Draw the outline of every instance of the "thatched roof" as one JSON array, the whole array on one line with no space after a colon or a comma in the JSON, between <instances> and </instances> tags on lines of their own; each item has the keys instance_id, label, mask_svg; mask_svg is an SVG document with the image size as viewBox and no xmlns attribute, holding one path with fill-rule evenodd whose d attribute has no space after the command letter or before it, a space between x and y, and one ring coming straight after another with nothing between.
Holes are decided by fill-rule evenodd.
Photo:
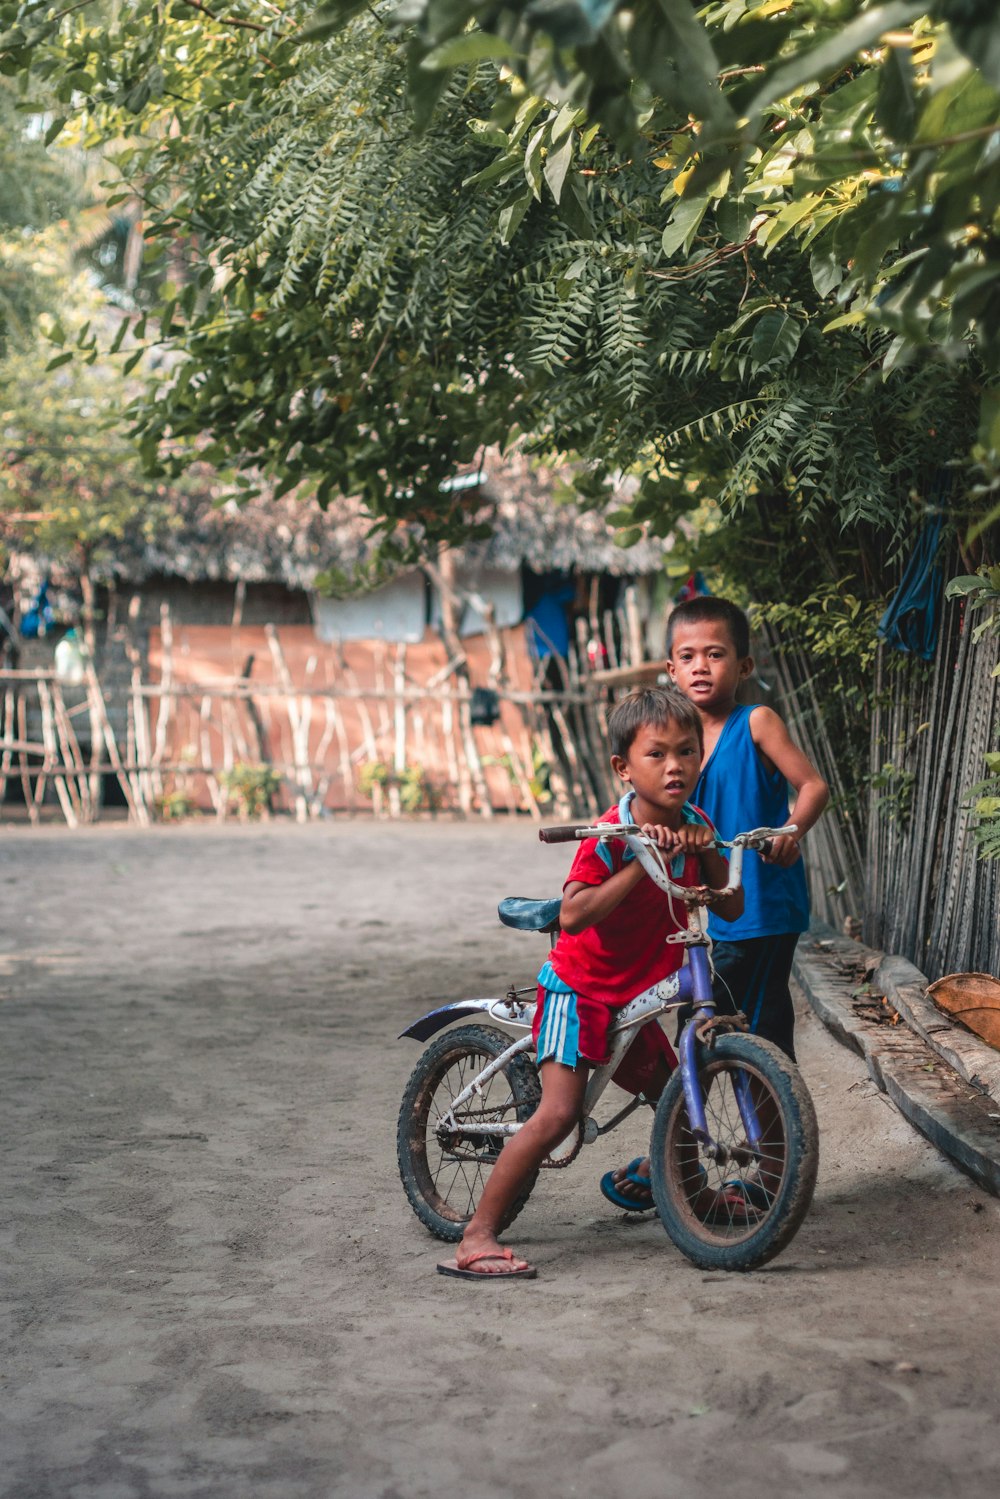
<instances>
[{"instance_id":1,"label":"thatched roof","mask_svg":"<svg viewBox=\"0 0 1000 1499\"><path fill-rule=\"evenodd\" d=\"M238 507L233 501L215 509L209 488L201 496L179 496L170 530L153 540L136 535L123 538L98 572L121 583L139 584L154 576L178 577L187 580L282 584L292 589L311 590L318 574L333 568L348 572L369 559L376 543L368 538L372 522L356 499L335 499L324 513L315 502L263 496ZM520 454L502 458L490 452L476 474L461 475L456 485L475 492L483 504L472 514L493 529L489 539L471 543L463 550L471 562L514 572L523 562L537 572L558 570L637 575L659 571L670 541L649 538L626 550L617 547L603 513L560 501L573 487L573 469L536 467ZM635 490L634 481L625 481L607 508L612 511Z\"/></svg>"}]
</instances>

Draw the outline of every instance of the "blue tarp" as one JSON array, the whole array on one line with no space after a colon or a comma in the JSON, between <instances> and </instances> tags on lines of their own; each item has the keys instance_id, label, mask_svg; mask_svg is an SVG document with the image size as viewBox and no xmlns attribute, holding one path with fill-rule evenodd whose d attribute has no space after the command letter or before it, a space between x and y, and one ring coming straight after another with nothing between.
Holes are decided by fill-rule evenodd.
<instances>
[{"instance_id":1,"label":"blue tarp","mask_svg":"<svg viewBox=\"0 0 1000 1499\"><path fill-rule=\"evenodd\" d=\"M943 581L936 561L944 518L936 513L927 522L921 531L905 569L901 583L878 625L878 637L894 648L930 660L934 657L939 632Z\"/></svg>"}]
</instances>

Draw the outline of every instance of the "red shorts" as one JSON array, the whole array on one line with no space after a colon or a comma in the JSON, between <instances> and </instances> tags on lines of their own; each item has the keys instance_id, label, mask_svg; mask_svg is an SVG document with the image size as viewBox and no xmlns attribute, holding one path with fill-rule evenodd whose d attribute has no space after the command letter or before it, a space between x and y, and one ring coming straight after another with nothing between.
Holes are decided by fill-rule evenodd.
<instances>
[{"instance_id":1,"label":"red shorts","mask_svg":"<svg viewBox=\"0 0 1000 1499\"><path fill-rule=\"evenodd\" d=\"M538 1063L552 1059L573 1068L581 1062L594 1066L604 1065L609 1059L608 1033L618 1013L615 1007L573 992L553 993L539 985L533 1029ZM654 1020L639 1028L633 1041L613 1076L613 1080L628 1092L643 1093L661 1068L660 1058L664 1058L670 1071L677 1065L677 1059L659 1024Z\"/></svg>"}]
</instances>

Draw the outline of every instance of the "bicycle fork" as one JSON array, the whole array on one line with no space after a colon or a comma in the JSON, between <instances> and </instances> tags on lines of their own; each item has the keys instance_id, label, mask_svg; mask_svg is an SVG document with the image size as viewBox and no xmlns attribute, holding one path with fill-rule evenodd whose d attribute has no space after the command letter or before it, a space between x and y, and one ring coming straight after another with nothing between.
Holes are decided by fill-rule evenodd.
<instances>
[{"instance_id":1,"label":"bicycle fork","mask_svg":"<svg viewBox=\"0 0 1000 1499\"><path fill-rule=\"evenodd\" d=\"M726 1149L713 1140L707 1125L704 1100L698 1081L697 1052L699 1027L714 1017L715 1009L707 947L693 942L688 948L688 969L681 976L681 997L689 997L696 1011L683 1030L679 1044L679 1059L691 1132L705 1152L721 1164L731 1159L744 1166L760 1159L762 1133L752 1097L749 1077L742 1069L733 1073L733 1086L741 1119L748 1143L748 1149ZM686 987L690 987L690 996L683 995Z\"/></svg>"}]
</instances>

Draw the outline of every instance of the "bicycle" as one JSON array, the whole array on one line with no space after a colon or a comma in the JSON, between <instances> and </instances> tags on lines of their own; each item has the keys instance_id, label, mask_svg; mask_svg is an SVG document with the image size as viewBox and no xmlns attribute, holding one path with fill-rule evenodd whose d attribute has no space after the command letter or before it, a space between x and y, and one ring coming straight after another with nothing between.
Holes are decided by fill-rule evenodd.
<instances>
[{"instance_id":1,"label":"bicycle","mask_svg":"<svg viewBox=\"0 0 1000 1499\"><path fill-rule=\"evenodd\" d=\"M568 1167L584 1146L607 1134L647 1100L640 1093L601 1126L592 1113L640 1026L669 1011L680 1012L678 1063L655 1105L650 1151L652 1199L667 1235L688 1259L705 1270L749 1271L767 1263L789 1243L804 1219L813 1195L818 1162L818 1131L812 1100L795 1064L776 1046L747 1033L745 1016L715 1015L704 892L672 883L660 848L632 825L601 823L540 829L543 843L624 837L651 879L686 907L686 926L666 939L686 945L686 964L621 1008L611 1029L609 1061L591 1072L578 1127L542 1163L542 1169ZM531 1052L536 985L510 988L504 998L464 999L428 1012L400 1034L424 1041L455 1021L477 1013L526 1034L511 1042L506 1033L486 1024L465 1025L437 1038L422 1055L404 1090L397 1130L397 1153L402 1184L416 1216L438 1239L458 1242L503 1146L538 1106L541 1087ZM500 920L512 928L556 934L561 901L510 897L499 903ZM778 829L758 828L716 845L731 849L727 893L740 887L744 849L766 852L772 838L797 831L794 825ZM511 1207L504 1228L520 1213L538 1177L535 1173Z\"/></svg>"}]
</instances>

